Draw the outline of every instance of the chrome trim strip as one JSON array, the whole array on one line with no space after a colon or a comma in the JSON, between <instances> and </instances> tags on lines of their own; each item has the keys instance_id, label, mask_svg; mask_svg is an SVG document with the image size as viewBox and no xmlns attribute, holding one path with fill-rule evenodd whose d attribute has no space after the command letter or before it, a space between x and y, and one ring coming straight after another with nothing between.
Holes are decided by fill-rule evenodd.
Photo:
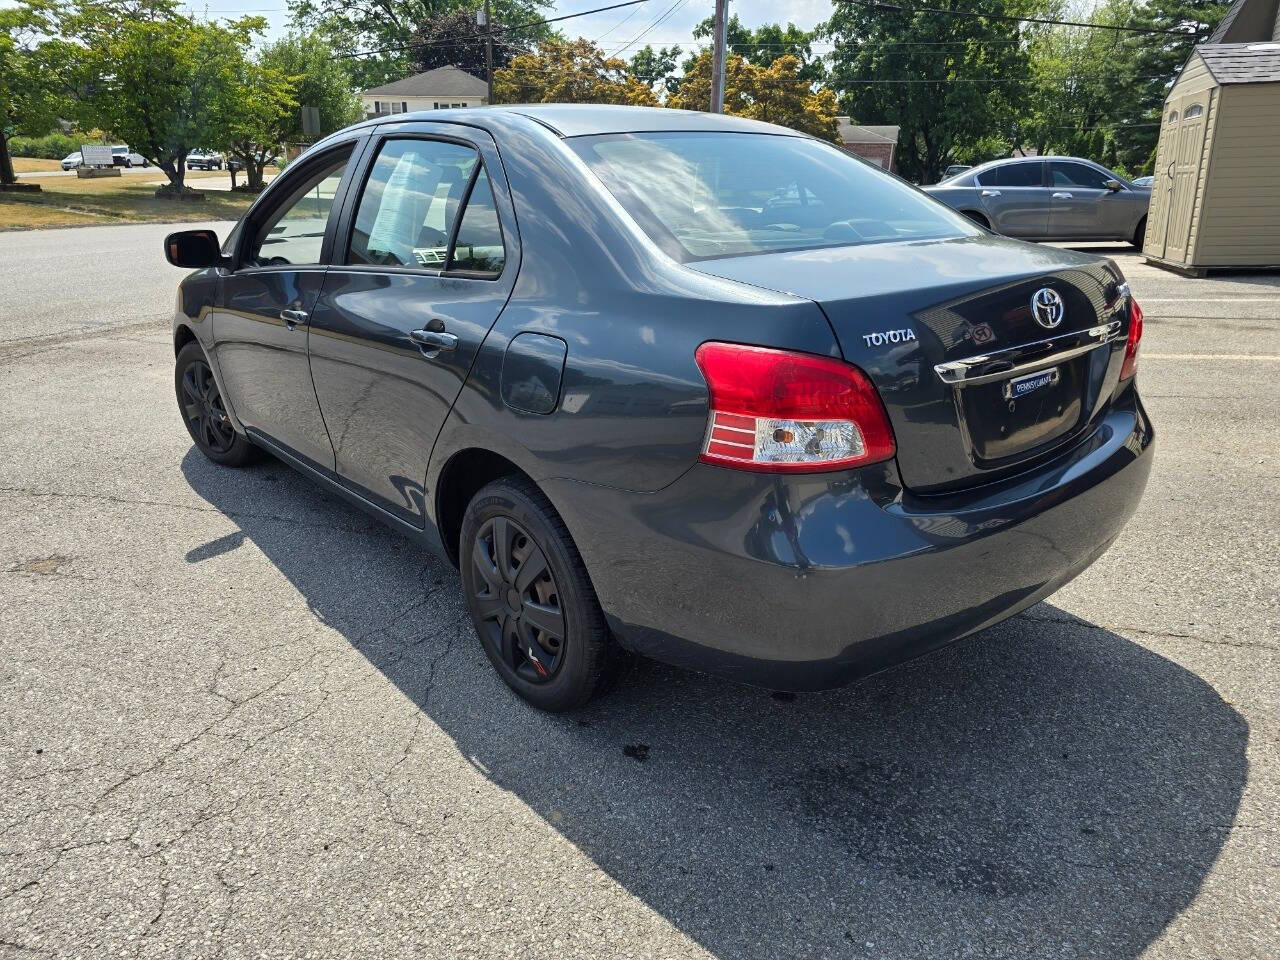
<instances>
[{"instance_id":1,"label":"chrome trim strip","mask_svg":"<svg viewBox=\"0 0 1280 960\"><path fill-rule=\"evenodd\" d=\"M1082 355L1117 339L1122 321L1114 320L1091 328L1008 349L935 365L934 370L943 382L956 387L976 385L1002 380L1049 367ZM1001 361L1011 365L998 371L979 374L974 371ZM1027 355L1041 350L1049 352L1029 360L1024 359Z\"/></svg>"}]
</instances>

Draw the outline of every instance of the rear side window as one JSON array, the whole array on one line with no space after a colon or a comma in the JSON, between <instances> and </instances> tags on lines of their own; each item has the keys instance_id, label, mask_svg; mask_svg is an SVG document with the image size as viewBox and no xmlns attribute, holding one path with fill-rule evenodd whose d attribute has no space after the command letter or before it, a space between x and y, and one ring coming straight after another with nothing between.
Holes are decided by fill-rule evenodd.
<instances>
[{"instance_id":1,"label":"rear side window","mask_svg":"<svg viewBox=\"0 0 1280 960\"><path fill-rule=\"evenodd\" d=\"M505 256L501 229L490 182L486 171L481 168L469 195L457 232L452 255L447 266L447 270L481 274L495 278L502 272Z\"/></svg>"},{"instance_id":2,"label":"rear side window","mask_svg":"<svg viewBox=\"0 0 1280 960\"><path fill-rule=\"evenodd\" d=\"M997 167L984 171L977 176L978 185L989 187L1042 187L1041 161L1003 164Z\"/></svg>"},{"instance_id":3,"label":"rear side window","mask_svg":"<svg viewBox=\"0 0 1280 960\"><path fill-rule=\"evenodd\" d=\"M1076 187L1102 190L1106 188L1107 177L1099 171L1087 165L1073 162L1051 161L1050 166L1051 182L1054 187Z\"/></svg>"},{"instance_id":4,"label":"rear side window","mask_svg":"<svg viewBox=\"0 0 1280 960\"><path fill-rule=\"evenodd\" d=\"M454 143L422 140L391 140L384 143L370 172L360 201L345 262L352 264L442 269L446 261L450 236L479 158L474 148Z\"/></svg>"}]
</instances>

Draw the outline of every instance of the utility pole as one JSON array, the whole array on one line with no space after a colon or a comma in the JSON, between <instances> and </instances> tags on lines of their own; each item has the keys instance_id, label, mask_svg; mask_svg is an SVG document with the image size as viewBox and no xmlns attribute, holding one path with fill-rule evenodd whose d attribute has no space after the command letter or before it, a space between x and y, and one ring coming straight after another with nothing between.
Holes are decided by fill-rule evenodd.
<instances>
[{"instance_id":1,"label":"utility pole","mask_svg":"<svg viewBox=\"0 0 1280 960\"><path fill-rule=\"evenodd\" d=\"M725 90L726 54L728 17L728 0L715 0L714 39L710 112L715 113L723 113L723 106Z\"/></svg>"},{"instance_id":2,"label":"utility pole","mask_svg":"<svg viewBox=\"0 0 1280 960\"><path fill-rule=\"evenodd\" d=\"M487 105L493 105L493 69L492 46L492 30L490 12L490 0L485 0L483 10L478 12L478 16L482 18L482 24L486 30L485 47L487 83Z\"/></svg>"}]
</instances>

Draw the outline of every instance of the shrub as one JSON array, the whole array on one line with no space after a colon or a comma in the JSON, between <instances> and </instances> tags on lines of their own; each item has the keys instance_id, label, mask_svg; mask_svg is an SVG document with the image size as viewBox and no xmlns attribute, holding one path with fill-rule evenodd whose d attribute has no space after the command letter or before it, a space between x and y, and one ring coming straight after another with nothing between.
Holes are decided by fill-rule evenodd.
<instances>
[{"instance_id":1,"label":"shrub","mask_svg":"<svg viewBox=\"0 0 1280 960\"><path fill-rule=\"evenodd\" d=\"M59 131L39 137L14 136L9 139L9 148L12 156L51 159L60 159L79 150L84 143L111 143L102 131L94 129L83 133L66 134Z\"/></svg>"}]
</instances>

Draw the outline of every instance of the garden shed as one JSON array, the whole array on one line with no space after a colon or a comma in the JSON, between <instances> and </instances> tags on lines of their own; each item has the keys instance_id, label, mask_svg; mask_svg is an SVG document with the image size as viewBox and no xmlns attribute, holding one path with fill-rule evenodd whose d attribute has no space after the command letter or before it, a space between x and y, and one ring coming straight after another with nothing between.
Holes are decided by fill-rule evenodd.
<instances>
[{"instance_id":1,"label":"garden shed","mask_svg":"<svg viewBox=\"0 0 1280 960\"><path fill-rule=\"evenodd\" d=\"M1280 100L1280 0L1238 0L1209 42L1195 48L1170 90L1162 117L1144 247L1148 262L1199 273L1209 269L1280 266Z\"/></svg>"}]
</instances>

